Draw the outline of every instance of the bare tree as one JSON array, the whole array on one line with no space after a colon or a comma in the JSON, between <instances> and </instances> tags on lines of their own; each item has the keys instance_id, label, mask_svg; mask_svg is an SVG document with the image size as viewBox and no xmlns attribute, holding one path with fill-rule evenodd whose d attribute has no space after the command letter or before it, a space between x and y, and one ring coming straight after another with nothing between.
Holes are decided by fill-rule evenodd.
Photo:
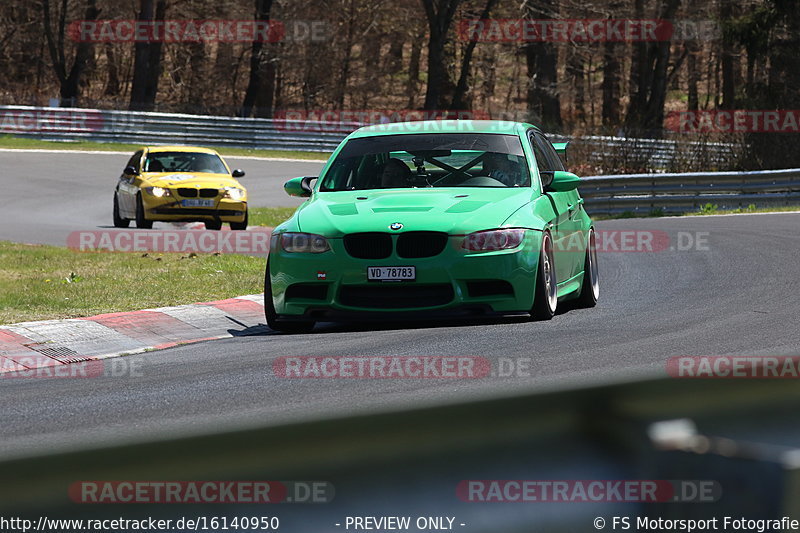
<instances>
[{"instance_id":1,"label":"bare tree","mask_svg":"<svg viewBox=\"0 0 800 533\"><path fill-rule=\"evenodd\" d=\"M469 83L471 72L471 63L474 51L478 41L477 39L471 39L468 43L463 53L459 78L456 85L451 107L452 109L461 110L471 109L471 101L467 98L467 94L470 88ZM485 19L489 18L491 13L498 1L499 0L487 0L484 8L480 14L479 19Z\"/></svg>"},{"instance_id":2,"label":"bare tree","mask_svg":"<svg viewBox=\"0 0 800 533\"><path fill-rule=\"evenodd\" d=\"M92 44L86 40L81 40L76 44L74 56L70 66L67 57L67 43L65 42L68 5L68 0L62 0L57 15L58 19L54 30L50 0L42 0L41 5L45 37L53 68L60 85L60 106L75 106L79 95L82 76L90 61L92 52ZM85 0L84 17L87 21L96 20L100 13L95 0Z\"/></svg>"},{"instance_id":3,"label":"bare tree","mask_svg":"<svg viewBox=\"0 0 800 533\"><path fill-rule=\"evenodd\" d=\"M240 116L247 117L253 113L254 107L256 116L261 117L271 117L274 97L276 71L274 61L269 53L270 49L262 40L257 39L252 42L251 48L249 80L240 112ZM273 0L255 0L255 20L269 25Z\"/></svg>"},{"instance_id":4,"label":"bare tree","mask_svg":"<svg viewBox=\"0 0 800 533\"><path fill-rule=\"evenodd\" d=\"M421 0L428 22L429 30L428 53L428 77L424 105L424 110L434 110L441 109L447 106L445 96L452 85L452 81L449 77L446 64L445 49L448 39L448 35L457 9L462 0Z\"/></svg>"},{"instance_id":5,"label":"bare tree","mask_svg":"<svg viewBox=\"0 0 800 533\"><path fill-rule=\"evenodd\" d=\"M536 41L523 45L526 61L528 81L527 92L527 106L530 119L542 127L549 130L559 130L563 127L560 106L560 98L558 88L558 55L555 46L551 43ZM542 0L525 0L521 7L525 17L531 19L553 19L558 17L558 2Z\"/></svg>"},{"instance_id":6,"label":"bare tree","mask_svg":"<svg viewBox=\"0 0 800 533\"><path fill-rule=\"evenodd\" d=\"M162 49L162 42L158 39L147 41L137 41L134 46L134 52L135 60L133 70L133 76L129 109L149 111L154 110L158 88L158 84L162 69L161 61ZM165 0L140 0L137 20L151 22L164 20L167 6Z\"/></svg>"}]
</instances>

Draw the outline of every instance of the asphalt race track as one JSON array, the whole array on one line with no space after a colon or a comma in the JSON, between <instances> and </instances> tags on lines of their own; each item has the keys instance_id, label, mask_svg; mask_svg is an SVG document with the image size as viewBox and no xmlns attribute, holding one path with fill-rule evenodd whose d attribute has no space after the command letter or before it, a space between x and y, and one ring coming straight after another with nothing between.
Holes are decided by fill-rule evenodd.
<instances>
[{"instance_id":1,"label":"asphalt race track","mask_svg":"<svg viewBox=\"0 0 800 533\"><path fill-rule=\"evenodd\" d=\"M9 152L0 150L0 179L3 185L3 192L0 196L0 240L65 246L68 233L113 227L111 216L113 191L122 169L131 154ZM284 182L292 177L318 174L323 165L317 161L306 163L225 157L230 167L245 169L246 175L240 180L248 190L251 205L263 207L300 205L301 200L286 196L282 187ZM172 227L163 223L155 223L154 228Z\"/></svg>"},{"instance_id":2,"label":"asphalt race track","mask_svg":"<svg viewBox=\"0 0 800 533\"><path fill-rule=\"evenodd\" d=\"M313 334L298 336L276 334L254 324L241 328L242 336L134 356L141 375L88 379L0 380L2 398L0 451L5 457L31 454L56 448L71 448L260 424L463 400L600 380L613 381L641 375L664 375L668 358L686 355L797 355L800 351L800 304L797 291L800 214L780 214L615 220L596 223L599 231L665 231L671 241L662 251L600 252L601 298L596 309L564 309L550 322L530 322L517 318L448 323L397 323L355 327L322 323ZM63 243L64 231L108 225L111 191L124 156L25 155L2 153L4 186L0 238L23 241ZM516 376L473 379L287 379L274 376L271 363L278 357L312 355L353 356L378 355L474 355L530 365ZM254 205L288 205L278 187L284 178L315 171L314 164L229 160L249 172L244 182L254 193Z\"/></svg>"}]
</instances>

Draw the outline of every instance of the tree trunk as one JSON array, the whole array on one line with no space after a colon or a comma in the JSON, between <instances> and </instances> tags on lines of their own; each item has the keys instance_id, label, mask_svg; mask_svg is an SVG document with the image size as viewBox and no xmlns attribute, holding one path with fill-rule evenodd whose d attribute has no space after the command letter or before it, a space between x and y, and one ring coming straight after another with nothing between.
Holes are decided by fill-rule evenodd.
<instances>
[{"instance_id":1,"label":"tree trunk","mask_svg":"<svg viewBox=\"0 0 800 533\"><path fill-rule=\"evenodd\" d=\"M104 52L106 56L108 75L106 85L104 91L104 96L114 97L119 95L120 89L120 84L118 68L116 57L114 51L113 43L105 43L104 48Z\"/></svg>"},{"instance_id":2,"label":"tree trunk","mask_svg":"<svg viewBox=\"0 0 800 533\"><path fill-rule=\"evenodd\" d=\"M648 62L648 44L644 41L640 40L633 43L633 51L629 79L629 103L628 110L626 114L626 124L630 127L636 127L641 123L642 113L647 101L647 88L650 84ZM638 20L644 19L644 0L634 0L634 18Z\"/></svg>"},{"instance_id":3,"label":"tree trunk","mask_svg":"<svg viewBox=\"0 0 800 533\"><path fill-rule=\"evenodd\" d=\"M158 84L161 73L161 61L162 43L158 41L151 42L135 42L134 55L135 53L133 79L131 91L130 110L152 111L155 106L155 102L158 89ZM140 0L140 10L136 20L144 21L165 20L166 0Z\"/></svg>"},{"instance_id":4,"label":"tree trunk","mask_svg":"<svg viewBox=\"0 0 800 533\"><path fill-rule=\"evenodd\" d=\"M620 116L619 102L620 96L620 76L619 47L617 43L607 41L604 45L604 56L602 90L602 121L605 126L615 126L619 124Z\"/></svg>"},{"instance_id":5,"label":"tree trunk","mask_svg":"<svg viewBox=\"0 0 800 533\"><path fill-rule=\"evenodd\" d=\"M551 43L535 42L524 45L526 61L528 82L527 89L527 106L530 119L540 127L547 130L556 131L562 129L562 124L557 74L557 51ZM543 0L526 0L522 6L524 17L532 19L554 19L558 13L558 6L557 2L547 3ZM549 11L546 6L550 7Z\"/></svg>"},{"instance_id":6,"label":"tree trunk","mask_svg":"<svg viewBox=\"0 0 800 533\"><path fill-rule=\"evenodd\" d=\"M426 110L436 110L445 107L444 96L446 90L451 84L446 68L444 51L447 43L448 32L457 8L461 0L421 0L425 11L429 26L428 57L427 65L428 69L428 76L424 108Z\"/></svg>"},{"instance_id":7,"label":"tree trunk","mask_svg":"<svg viewBox=\"0 0 800 533\"><path fill-rule=\"evenodd\" d=\"M626 121L629 127L644 128L644 135L660 136L662 132L668 79L667 74L670 57L671 41L660 41L647 43L637 43L637 45L644 44L644 62L642 62L642 48L638 46L636 60L638 64L635 82L637 89L636 93L632 96L628 116ZM681 0L663 0L658 18L664 20L673 20ZM636 0L638 9L642 0Z\"/></svg>"},{"instance_id":8,"label":"tree trunk","mask_svg":"<svg viewBox=\"0 0 800 533\"><path fill-rule=\"evenodd\" d=\"M249 117L252 113L261 92L265 90L265 80L267 76L267 65L271 62L265 48L265 43L259 40L254 40L251 45L250 68L249 80L239 115L243 117ZM255 21L269 23L272 4L272 0L255 0ZM261 101L269 104L270 109L266 111L262 110L256 110L256 115L271 114L272 96L261 95ZM273 67L273 80L274 78L274 65Z\"/></svg>"},{"instance_id":9,"label":"tree trunk","mask_svg":"<svg viewBox=\"0 0 800 533\"><path fill-rule=\"evenodd\" d=\"M467 110L472 108L471 99L467 97L470 90L469 82L471 73L471 63L475 47L477 44L477 40L470 40L467 45L463 55L459 78L455 90L451 106L451 109L460 110ZM485 7L480 15L479 19L488 19L492 11L498 0L487 0Z\"/></svg>"},{"instance_id":10,"label":"tree trunk","mask_svg":"<svg viewBox=\"0 0 800 533\"><path fill-rule=\"evenodd\" d=\"M723 109L735 109L735 101L734 56L732 49L734 45L726 34L728 32L723 32L723 38L721 42L721 62L722 84L722 102L720 107ZM733 8L731 0L719 0L719 14L720 20L723 25L729 22L733 15Z\"/></svg>"},{"instance_id":11,"label":"tree trunk","mask_svg":"<svg viewBox=\"0 0 800 533\"><path fill-rule=\"evenodd\" d=\"M42 0L42 9L45 38L55 73L60 85L60 106L65 107L76 106L80 92L80 85L84 71L89 63L93 52L92 43L88 42L79 42L76 46L75 56L71 66L68 71L65 46L66 19L68 4L67 0L62 0L58 20L56 33L53 32L50 5L50 0ZM85 20L96 20L99 15L100 11L96 6L96 0L86 0L84 15Z\"/></svg>"},{"instance_id":12,"label":"tree trunk","mask_svg":"<svg viewBox=\"0 0 800 533\"><path fill-rule=\"evenodd\" d=\"M695 41L688 41L685 45L688 52L687 60L688 94L688 110L695 111L699 109L699 100L698 85L700 78L700 74L697 65L697 60L699 47Z\"/></svg>"},{"instance_id":13,"label":"tree trunk","mask_svg":"<svg viewBox=\"0 0 800 533\"><path fill-rule=\"evenodd\" d=\"M415 97L417 92L417 88L419 80L421 53L423 39L425 34L424 29L421 28L418 35L414 38L412 42L409 62L408 79L406 87L408 98L407 107L412 110L415 106Z\"/></svg>"},{"instance_id":14,"label":"tree trunk","mask_svg":"<svg viewBox=\"0 0 800 533\"><path fill-rule=\"evenodd\" d=\"M568 80L574 91L573 96L573 111L572 118L576 125L583 125L586 121L586 112L585 105L586 101L585 88L585 61L583 56L583 52L579 47L572 45L568 53L568 57L566 69Z\"/></svg>"}]
</instances>

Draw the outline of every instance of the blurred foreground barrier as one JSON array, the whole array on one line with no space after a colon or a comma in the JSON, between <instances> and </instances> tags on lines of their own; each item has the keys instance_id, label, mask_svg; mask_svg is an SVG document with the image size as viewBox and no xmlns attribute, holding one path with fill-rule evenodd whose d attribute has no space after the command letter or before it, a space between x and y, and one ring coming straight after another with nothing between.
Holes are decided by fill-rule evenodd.
<instances>
[{"instance_id":1,"label":"blurred foreground barrier","mask_svg":"<svg viewBox=\"0 0 800 533\"><path fill-rule=\"evenodd\" d=\"M574 388L564 385L552 392L519 392L512 396L423 408L415 408L220 431L210 423L206 427L192 426L192 433L156 441L64 451L54 441L52 453L0 461L0 515L82 518L155 516L172 519L193 514L216 516L279 516L282 532L341 531L346 516L453 517L456 530L487 532L546 531L551 532L594 531L600 516L610 531L613 517L687 519L738 518L767 520L788 516L800 520L800 430L797 423L800 391L794 379L700 379L656 378L639 381ZM206 505L137 503L131 504L80 502L80 486L94 489L103 481L123 482L144 481L274 481L293 488L295 481L318 481L328 487L323 501L311 504L307 493L282 495L284 503L273 505L239 503ZM652 484L663 488L665 479L675 490L648 501L638 492L617 491L613 486ZM543 491L561 479L571 488L562 494ZM536 490L521 492L519 483L526 482ZM591 487L604 487L598 497ZM578 487L590 487L588 492L574 491Z\"/></svg>"}]
</instances>

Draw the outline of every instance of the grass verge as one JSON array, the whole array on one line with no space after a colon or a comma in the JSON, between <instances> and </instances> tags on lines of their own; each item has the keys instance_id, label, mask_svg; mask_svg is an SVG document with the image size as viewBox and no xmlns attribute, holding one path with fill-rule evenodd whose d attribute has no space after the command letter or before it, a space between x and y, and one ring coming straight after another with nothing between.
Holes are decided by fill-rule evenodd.
<instances>
[{"instance_id":1,"label":"grass verge","mask_svg":"<svg viewBox=\"0 0 800 533\"><path fill-rule=\"evenodd\" d=\"M84 141L45 141L34 139L16 137L9 135L1 135L0 140L0 148L19 149L79 150L88 151L112 151L133 152L143 146L139 144L104 143ZM326 160L331 153L273 150L260 150L219 147L214 147L219 153L225 156L246 156L272 158L283 158L313 160Z\"/></svg>"},{"instance_id":2,"label":"grass verge","mask_svg":"<svg viewBox=\"0 0 800 533\"><path fill-rule=\"evenodd\" d=\"M264 258L227 254L217 255L207 254L79 252L55 246L20 244L0 241L0 324L37 320L82 317L105 313L216 300L247 294L260 293L263 289Z\"/></svg>"},{"instance_id":3,"label":"grass verge","mask_svg":"<svg viewBox=\"0 0 800 533\"><path fill-rule=\"evenodd\" d=\"M250 226L259 226L274 227L286 220L293 214L296 209L295 207L250 207L248 210L248 222Z\"/></svg>"}]
</instances>

